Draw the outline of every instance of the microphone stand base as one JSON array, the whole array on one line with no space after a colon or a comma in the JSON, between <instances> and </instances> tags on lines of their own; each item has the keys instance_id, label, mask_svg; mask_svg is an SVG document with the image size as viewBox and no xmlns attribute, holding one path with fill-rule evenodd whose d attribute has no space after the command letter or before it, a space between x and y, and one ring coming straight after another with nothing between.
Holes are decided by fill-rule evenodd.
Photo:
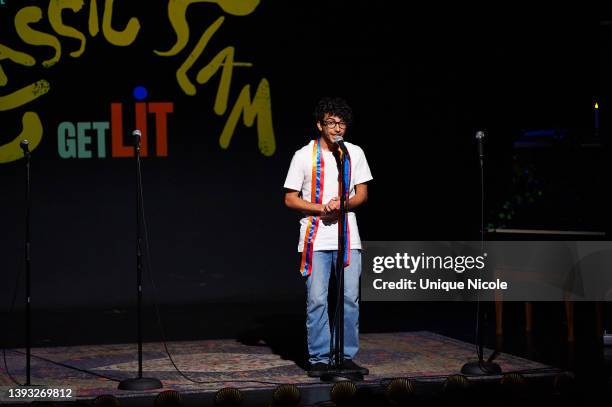
<instances>
[{"instance_id":1,"label":"microphone stand base","mask_svg":"<svg viewBox=\"0 0 612 407\"><path fill-rule=\"evenodd\" d=\"M466 363L461 369L461 373L467 376L478 376L497 375L501 375L502 371L501 367L497 364L492 362L478 361Z\"/></svg>"},{"instance_id":2,"label":"microphone stand base","mask_svg":"<svg viewBox=\"0 0 612 407\"><path fill-rule=\"evenodd\" d=\"M163 388L161 381L155 378L134 378L122 380L118 385L118 389L123 390L130 390L134 391L143 390L149 390Z\"/></svg>"}]
</instances>

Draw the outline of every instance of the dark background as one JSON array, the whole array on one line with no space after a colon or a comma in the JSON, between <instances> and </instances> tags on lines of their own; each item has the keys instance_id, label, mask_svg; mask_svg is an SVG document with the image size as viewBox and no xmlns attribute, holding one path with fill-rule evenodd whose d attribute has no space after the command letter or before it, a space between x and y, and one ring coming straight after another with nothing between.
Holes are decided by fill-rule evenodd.
<instances>
[{"instance_id":1,"label":"dark background","mask_svg":"<svg viewBox=\"0 0 612 407\"><path fill-rule=\"evenodd\" d=\"M53 84L50 92L27 107L40 113L46 132L32 159L32 301L36 310L62 309L66 312L129 307L135 302L135 169L133 159L60 159L57 153L56 125L64 121L110 121L110 102L133 103L132 89L141 84L149 90L149 101L174 101L174 113L169 116L169 157L143 159L144 194L157 303L180 307L205 306L221 309L227 304L301 303L304 290L297 263L298 215L283 206L283 184L292 154L316 134L311 112L320 96L343 96L353 107L356 120L346 139L363 147L374 176L367 205L357 212L363 240L477 240L480 235L480 184L475 131L486 131L486 223L496 226L503 203L522 191L516 184L514 162L526 156L546 194L532 205L516 205L515 219L504 226L575 230L609 231L605 212L609 174L603 142L609 135L610 27L569 13L553 16L529 10L415 10L401 8L397 3L357 1L262 2L251 16L229 16L189 73L191 77L225 46L236 46L236 60L252 62L253 68L235 68L227 113L221 118L212 111L219 75L197 88L195 97L182 94L174 75L206 27L224 12L213 3L189 6L190 42L180 54L166 59L153 54L153 50L167 50L175 40L163 2L115 1L113 24L118 30L134 15L143 25L135 43L125 48L110 45L101 34L92 39L87 33L88 5L77 15L64 11L64 22L87 34L86 52L78 59L68 55L79 43L62 37L63 59L49 70L39 63L50 56L49 48L24 45L14 33L13 16L22 6L47 2L9 1L0 10L0 42L35 56L39 65L29 68L1 61L10 82L3 93L43 77ZM0 164L0 208L1 310L9 309L16 276L23 269L24 209L24 161ZM258 153L256 126L247 129L240 121L228 150L219 147L218 138L241 87L250 83L252 96L261 77L269 79L277 150L270 158ZM552 147L535 151L512 148L528 129L562 129L567 136ZM22 110L1 113L0 145L18 135ZM593 126L593 100L602 104L600 136L595 138ZM241 317L247 318L257 307L240 307ZM153 291L147 282L144 300L150 305ZM34 27L53 32L45 18ZM124 120L131 118L126 106ZM123 131L131 132L129 120Z\"/></svg>"}]
</instances>

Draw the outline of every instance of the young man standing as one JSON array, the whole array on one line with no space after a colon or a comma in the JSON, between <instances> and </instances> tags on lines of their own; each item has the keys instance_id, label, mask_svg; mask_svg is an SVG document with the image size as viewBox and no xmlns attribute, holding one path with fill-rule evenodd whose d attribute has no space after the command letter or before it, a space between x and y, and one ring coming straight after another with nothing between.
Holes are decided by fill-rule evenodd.
<instances>
[{"instance_id":1,"label":"young man standing","mask_svg":"<svg viewBox=\"0 0 612 407\"><path fill-rule=\"evenodd\" d=\"M367 201L367 183L373 179L363 151L358 145L345 142L348 155L343 153L336 142L337 137L343 137L352 120L352 110L344 100L339 98L322 98L315 109L316 126L319 134L315 139L294 154L284 186L286 190L285 205L304 214L300 221L300 238L297 251L301 253L300 271L305 280L307 291L307 338L310 364L309 377L319 377L326 373L329 367L331 338L327 304L328 286L331 269L335 268L338 251L338 227L340 200L338 163L343 159L346 164L343 176L348 187L348 210L345 217L344 290L344 368L359 371L363 374L368 374L368 370L359 366L352 360L359 348L358 328L359 308L359 279L361 271L361 243L354 209Z\"/></svg>"}]
</instances>

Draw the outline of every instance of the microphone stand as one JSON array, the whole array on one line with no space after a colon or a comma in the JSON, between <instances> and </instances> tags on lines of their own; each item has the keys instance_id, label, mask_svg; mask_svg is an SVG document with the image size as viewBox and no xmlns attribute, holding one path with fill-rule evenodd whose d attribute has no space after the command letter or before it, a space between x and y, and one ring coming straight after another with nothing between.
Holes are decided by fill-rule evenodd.
<instances>
[{"instance_id":1,"label":"microphone stand","mask_svg":"<svg viewBox=\"0 0 612 407\"><path fill-rule=\"evenodd\" d=\"M136 173L137 177L137 250L136 254L137 276L137 330L138 352L138 378L123 379L118 385L118 389L123 390L146 390L162 388L163 386L160 380L155 378L147 378L143 377L142 360L142 270L143 266L142 257L142 229L141 224L142 210L141 206L142 202L142 177L140 157L140 142L141 134L139 130L135 130L133 133L135 140Z\"/></svg>"},{"instance_id":2,"label":"microphone stand","mask_svg":"<svg viewBox=\"0 0 612 407\"><path fill-rule=\"evenodd\" d=\"M30 162L31 154L28 148L29 142L26 140L22 140L20 145L23 150L26 170L26 191L25 198L26 202L25 227L25 303L25 314L26 324L25 329L26 351L26 379L25 386L31 386L31 254L30 250L31 248L30 227L31 221L30 215L31 211L31 197Z\"/></svg>"},{"instance_id":3,"label":"microphone stand","mask_svg":"<svg viewBox=\"0 0 612 407\"><path fill-rule=\"evenodd\" d=\"M485 331L483 328L487 321L487 313L482 311L479 294L477 299L477 312L476 335L478 360L474 362L469 362L463 365L461 369L461 373L466 375L473 376L498 375L502 374L502 370L500 366L493 361L498 354L496 349L487 360L484 360L484 351ZM478 148L480 165L481 193L481 256L484 251L484 155L483 142L484 134L481 130L476 133L476 138L478 141Z\"/></svg>"},{"instance_id":4,"label":"microphone stand","mask_svg":"<svg viewBox=\"0 0 612 407\"><path fill-rule=\"evenodd\" d=\"M337 284L336 306L332 336L334 345L331 357L332 359L330 368L327 373L321 376L321 381L328 382L334 382L350 380L353 381L363 381L363 374L347 369L343 369L344 357L344 264L345 238L345 214L347 213L348 203L346 200L346 191L348 187L344 182L344 176L346 160L344 155L348 156L348 152L344 146L338 145L342 152L339 162L339 175L340 205L338 221L338 249L336 263L335 267Z\"/></svg>"}]
</instances>

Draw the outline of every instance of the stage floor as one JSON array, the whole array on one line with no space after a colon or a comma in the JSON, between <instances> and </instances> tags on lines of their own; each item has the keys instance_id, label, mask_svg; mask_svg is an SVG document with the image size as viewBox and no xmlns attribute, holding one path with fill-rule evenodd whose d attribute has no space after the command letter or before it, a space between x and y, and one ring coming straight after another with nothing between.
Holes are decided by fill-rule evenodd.
<instances>
[{"instance_id":1,"label":"stage floor","mask_svg":"<svg viewBox=\"0 0 612 407\"><path fill-rule=\"evenodd\" d=\"M191 382L177 372L167 356L162 343L145 343L143 347L143 376L159 378L165 387L161 390L145 391L123 391L117 389L118 380L137 376L137 348L135 344L96 345L38 348L32 349L32 383L52 387L70 387L75 389L79 399L90 399L103 394L111 394L121 398L150 397L163 390L174 389L184 394L199 393L212 393L223 387L235 387L241 389L272 389L283 383L292 383L304 388L322 385L318 379L307 377L302 361L297 361L283 358L264 342L248 343L225 339L213 340L171 342L167 344L174 361L184 374L200 383ZM404 377L433 381L443 381L447 376L459 373L462 365L476 357L475 345L426 331L413 332L361 334L361 349L356 361L370 369L370 375L366 376L363 385L374 384L378 385L386 379ZM549 366L512 355L501 353L496 360L502 368L504 373L517 372L535 376L552 376L561 371ZM21 351L7 351L8 366L12 375L22 382L25 374L25 355ZM13 385L3 366L0 366L0 387Z\"/></svg>"}]
</instances>

